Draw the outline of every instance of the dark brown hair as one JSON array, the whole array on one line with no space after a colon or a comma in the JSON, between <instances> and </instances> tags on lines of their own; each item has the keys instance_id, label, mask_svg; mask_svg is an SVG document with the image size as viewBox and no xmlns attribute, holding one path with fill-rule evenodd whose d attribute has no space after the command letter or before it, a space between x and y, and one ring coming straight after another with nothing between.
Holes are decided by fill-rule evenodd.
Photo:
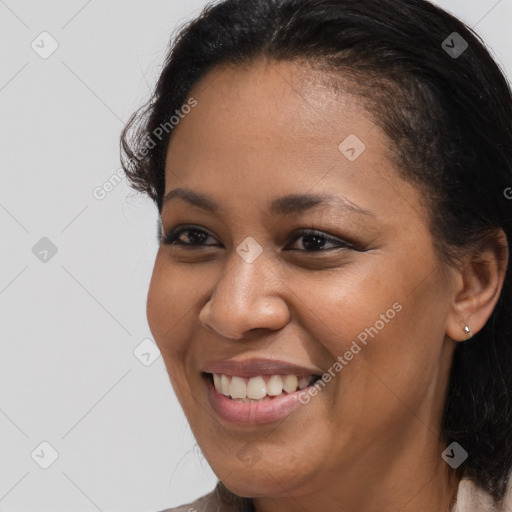
<instances>
[{"instance_id":1,"label":"dark brown hair","mask_svg":"<svg viewBox=\"0 0 512 512\"><path fill-rule=\"evenodd\" d=\"M431 213L431 228L434 241L446 263L453 264L464 250L476 247L502 228L510 241L512 237L512 201L507 198L506 190L512 191L512 94L504 75L477 34L453 16L424 0L226 0L206 7L198 18L184 26L172 42L153 96L128 122L121 139L123 167L134 188L149 195L161 213L165 184L165 157L172 129L162 130L162 126L185 105L192 88L210 69L223 64L237 65L248 64L261 57L282 61L304 62L329 74L352 78L351 92L364 99L366 107L393 143L393 156L402 175L422 188ZM498 501L503 497L512 463L512 315L511 272L507 270L504 286L497 306L483 329L466 342L458 344L454 357L440 433L447 444L457 441L470 456L457 470L459 477L472 478Z\"/></svg>"}]
</instances>

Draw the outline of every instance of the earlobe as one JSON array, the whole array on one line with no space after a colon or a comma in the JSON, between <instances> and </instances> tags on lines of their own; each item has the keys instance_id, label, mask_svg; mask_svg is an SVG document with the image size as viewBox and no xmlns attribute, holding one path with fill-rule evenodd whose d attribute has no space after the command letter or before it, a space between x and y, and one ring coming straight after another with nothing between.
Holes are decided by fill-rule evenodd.
<instances>
[{"instance_id":1,"label":"earlobe","mask_svg":"<svg viewBox=\"0 0 512 512\"><path fill-rule=\"evenodd\" d=\"M459 342L465 341L473 337L474 333L478 331L471 330L475 328L475 322L471 321L472 316L465 317L460 314L460 308L456 308L451 313L448 322L446 333L452 340ZM481 326L477 329L480 330ZM471 308L465 308L466 310ZM482 326L485 324L485 321Z\"/></svg>"},{"instance_id":2,"label":"earlobe","mask_svg":"<svg viewBox=\"0 0 512 512\"><path fill-rule=\"evenodd\" d=\"M464 260L454 282L454 289L452 305L452 310L448 319L446 334L455 341L465 341L481 330L492 314L500 296L509 258L506 234L501 229L492 236L488 237L479 247L471 252Z\"/></svg>"}]
</instances>

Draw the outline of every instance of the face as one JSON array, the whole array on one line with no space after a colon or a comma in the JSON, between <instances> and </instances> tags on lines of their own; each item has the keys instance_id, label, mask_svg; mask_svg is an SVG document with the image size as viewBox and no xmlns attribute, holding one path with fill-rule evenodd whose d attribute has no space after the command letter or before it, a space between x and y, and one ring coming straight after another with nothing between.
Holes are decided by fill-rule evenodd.
<instances>
[{"instance_id":1,"label":"face","mask_svg":"<svg viewBox=\"0 0 512 512\"><path fill-rule=\"evenodd\" d=\"M446 337L451 285L450 273L441 266L433 245L421 192L399 177L391 162L392 145L354 96L328 88L320 76L294 63L256 63L246 68L220 68L209 73L190 94L198 103L174 129L166 160L166 195L180 187L190 194L172 193L162 208L163 234L178 227L159 248L148 295L147 311L150 328L163 357L170 379L201 449L218 477L235 493L247 496L301 495L327 488L337 478L371 477L393 457L406 452L400 471L411 471L406 458L425 461L424 446L436 445L453 345ZM227 395L249 395L266 397L252 401ZM209 197L201 205L189 192Z\"/></svg>"}]
</instances>

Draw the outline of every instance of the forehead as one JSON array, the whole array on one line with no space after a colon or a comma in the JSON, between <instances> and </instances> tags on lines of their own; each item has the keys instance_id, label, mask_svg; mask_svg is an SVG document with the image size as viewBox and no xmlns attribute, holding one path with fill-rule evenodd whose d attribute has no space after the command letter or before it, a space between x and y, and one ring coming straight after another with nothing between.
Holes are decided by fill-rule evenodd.
<instances>
[{"instance_id":1,"label":"forehead","mask_svg":"<svg viewBox=\"0 0 512 512\"><path fill-rule=\"evenodd\" d=\"M174 188L186 186L201 192L209 192L218 197L235 199L240 198L248 204L267 204L272 197L293 193L340 193L346 198L371 210L388 211L391 202L408 204L416 210L421 209L418 192L414 187L400 178L390 158L392 144L355 96L329 86L327 78L309 68L288 62L261 62L244 67L224 67L215 69L203 78L189 94L198 102L174 129L168 149L166 164L166 194Z\"/></svg>"}]
</instances>

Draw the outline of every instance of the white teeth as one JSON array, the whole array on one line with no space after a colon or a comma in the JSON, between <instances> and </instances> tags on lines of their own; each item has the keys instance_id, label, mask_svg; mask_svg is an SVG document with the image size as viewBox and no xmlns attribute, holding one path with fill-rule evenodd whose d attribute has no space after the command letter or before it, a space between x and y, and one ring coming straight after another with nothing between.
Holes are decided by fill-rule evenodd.
<instances>
[{"instance_id":1,"label":"white teeth","mask_svg":"<svg viewBox=\"0 0 512 512\"><path fill-rule=\"evenodd\" d=\"M247 386L247 397L253 399L260 399L266 396L267 392L266 385L264 379L260 376L256 376L258 377L253 377L249 379Z\"/></svg>"},{"instance_id":2,"label":"white teeth","mask_svg":"<svg viewBox=\"0 0 512 512\"><path fill-rule=\"evenodd\" d=\"M230 392L230 378L226 375L222 374L221 376L220 389L219 391L223 394L227 396L229 396Z\"/></svg>"},{"instance_id":3,"label":"white teeth","mask_svg":"<svg viewBox=\"0 0 512 512\"><path fill-rule=\"evenodd\" d=\"M302 376L298 377L294 375L273 375L269 377L256 376L249 379L237 376L230 376L223 374L217 374L213 374L214 387L220 393L230 397L234 400L244 403L248 403L269 400L273 397L278 396L284 393L292 393L299 389L303 389L309 385L313 380L313 376Z\"/></svg>"},{"instance_id":4,"label":"white teeth","mask_svg":"<svg viewBox=\"0 0 512 512\"><path fill-rule=\"evenodd\" d=\"M267 390L267 394L270 396L276 396L281 394L283 389L283 384L282 377L279 375L272 375L268 381L266 386Z\"/></svg>"},{"instance_id":5,"label":"white teeth","mask_svg":"<svg viewBox=\"0 0 512 512\"><path fill-rule=\"evenodd\" d=\"M310 382L311 378L307 376L303 376L298 379L298 385L299 389L302 389L308 386Z\"/></svg>"},{"instance_id":6,"label":"white teeth","mask_svg":"<svg viewBox=\"0 0 512 512\"><path fill-rule=\"evenodd\" d=\"M213 374L214 384L215 388L220 392L221 388L221 375L219 374Z\"/></svg>"},{"instance_id":7,"label":"white teeth","mask_svg":"<svg viewBox=\"0 0 512 512\"><path fill-rule=\"evenodd\" d=\"M258 403L264 401L268 401L272 399L268 396L266 396L259 400L255 400L247 398L233 398L233 400L238 402L245 403Z\"/></svg>"},{"instance_id":8,"label":"white teeth","mask_svg":"<svg viewBox=\"0 0 512 512\"><path fill-rule=\"evenodd\" d=\"M247 395L247 385L244 379L240 377L234 376L231 378L230 389L229 387L231 398L245 398Z\"/></svg>"},{"instance_id":9,"label":"white teeth","mask_svg":"<svg viewBox=\"0 0 512 512\"><path fill-rule=\"evenodd\" d=\"M287 393L291 393L295 391L296 391L298 384L298 380L296 376L294 375L286 375L283 379L283 388Z\"/></svg>"}]
</instances>

